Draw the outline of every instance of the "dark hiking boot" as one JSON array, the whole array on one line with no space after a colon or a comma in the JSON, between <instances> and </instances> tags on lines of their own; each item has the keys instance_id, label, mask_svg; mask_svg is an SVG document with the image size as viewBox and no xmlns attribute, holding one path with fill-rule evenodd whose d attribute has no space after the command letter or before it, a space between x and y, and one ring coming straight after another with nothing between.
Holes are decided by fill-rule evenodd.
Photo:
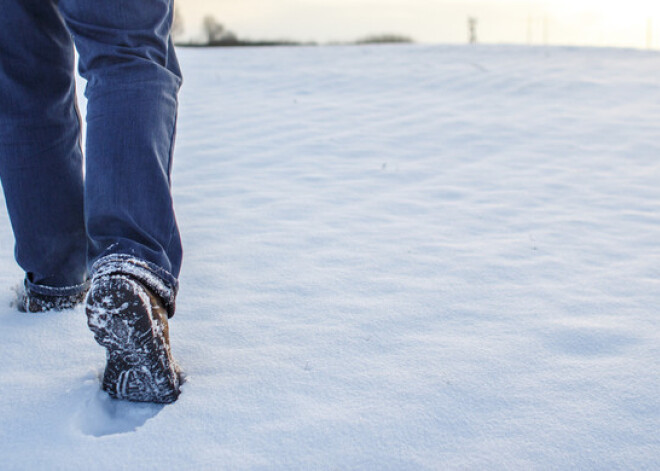
<instances>
[{"instance_id":1,"label":"dark hiking boot","mask_svg":"<svg viewBox=\"0 0 660 471\"><path fill-rule=\"evenodd\" d=\"M87 297L86 308L88 324L97 342L106 349L107 362L101 387L113 398L139 402L171 403L175 401L180 393L178 372L170 351L167 312L161 300L142 284L129 276L122 274L111 274L95 278Z\"/></svg>"},{"instance_id":2,"label":"dark hiking boot","mask_svg":"<svg viewBox=\"0 0 660 471\"><path fill-rule=\"evenodd\" d=\"M53 310L58 311L73 308L84 300L86 293L86 289L74 295L47 295L33 292L29 292L23 287L17 289L17 297L15 303L17 309L21 312L39 313Z\"/></svg>"}]
</instances>

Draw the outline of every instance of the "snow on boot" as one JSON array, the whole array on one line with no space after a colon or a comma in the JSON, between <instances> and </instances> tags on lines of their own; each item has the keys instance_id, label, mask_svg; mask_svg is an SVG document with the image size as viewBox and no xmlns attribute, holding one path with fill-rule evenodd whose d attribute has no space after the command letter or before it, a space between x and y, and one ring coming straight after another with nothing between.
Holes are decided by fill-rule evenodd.
<instances>
[{"instance_id":1,"label":"snow on boot","mask_svg":"<svg viewBox=\"0 0 660 471\"><path fill-rule=\"evenodd\" d=\"M79 293L72 295L49 295L32 292L23 286L16 289L16 299L10 304L16 307L20 312L26 312L35 313L51 311L59 311L73 308L84 300L87 291L83 290Z\"/></svg>"},{"instance_id":2,"label":"snow on boot","mask_svg":"<svg viewBox=\"0 0 660 471\"><path fill-rule=\"evenodd\" d=\"M129 276L115 273L94 278L86 302L88 325L100 345L106 348L107 360L102 387L112 398L141 402L170 403L176 400L180 392L180 382L178 372L170 351L167 312L161 300L142 284Z\"/></svg>"}]
</instances>

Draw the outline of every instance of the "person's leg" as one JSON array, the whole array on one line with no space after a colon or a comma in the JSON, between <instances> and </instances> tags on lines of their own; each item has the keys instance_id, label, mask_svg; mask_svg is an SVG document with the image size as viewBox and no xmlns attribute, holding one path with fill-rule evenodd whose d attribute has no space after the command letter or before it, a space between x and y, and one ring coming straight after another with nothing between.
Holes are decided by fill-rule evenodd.
<instances>
[{"instance_id":1,"label":"person's leg","mask_svg":"<svg viewBox=\"0 0 660 471\"><path fill-rule=\"evenodd\" d=\"M73 35L79 55L79 71L87 81L87 123L85 209L89 246L88 261L92 274L113 272L128 273L138 279L163 299L171 316L173 312L182 255L180 237L174 215L170 186L171 164L177 113L177 95L182 79L170 37L173 4L172 0L114 0L110 2L92 2L88 0L60 0L58 5Z\"/></svg>"},{"instance_id":2,"label":"person's leg","mask_svg":"<svg viewBox=\"0 0 660 471\"><path fill-rule=\"evenodd\" d=\"M82 155L80 147L80 126L75 100L74 64L73 43L61 17L50 0L4 0L0 17L0 177L16 241L15 250L16 260L26 273L26 291L55 304L28 307L28 311L67 307L66 303L58 304L57 300L79 299L85 287L86 271L86 238L83 214L83 188Z\"/></svg>"},{"instance_id":3,"label":"person's leg","mask_svg":"<svg viewBox=\"0 0 660 471\"><path fill-rule=\"evenodd\" d=\"M102 386L113 398L151 402L172 402L179 396L179 377L170 350L168 331L168 316L173 314L181 256L181 244L173 209L170 187L170 176L177 107L177 94L182 80L170 38L173 0L117 0L101 2L86 0L60 0L58 5L73 35L80 58L80 72L87 80L87 128L85 206L92 280L86 303L88 324L99 344L107 349L107 360Z\"/></svg>"}]
</instances>

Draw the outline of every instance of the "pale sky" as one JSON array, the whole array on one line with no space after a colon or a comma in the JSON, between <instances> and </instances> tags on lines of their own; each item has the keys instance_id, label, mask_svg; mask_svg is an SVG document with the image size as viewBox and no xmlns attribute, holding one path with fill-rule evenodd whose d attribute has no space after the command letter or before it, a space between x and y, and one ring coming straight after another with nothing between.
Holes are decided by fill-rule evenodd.
<instances>
[{"instance_id":1,"label":"pale sky","mask_svg":"<svg viewBox=\"0 0 660 471\"><path fill-rule=\"evenodd\" d=\"M466 19L470 16L478 18L477 35L480 43L506 43L559 44L632 47L645 48L649 44L654 48L660 48L660 0L176 0L185 26L183 38L200 37L202 18L209 13L241 38L252 39L289 39L320 42L353 40L370 34L385 33L404 34L422 43L465 43L468 36Z\"/></svg>"}]
</instances>

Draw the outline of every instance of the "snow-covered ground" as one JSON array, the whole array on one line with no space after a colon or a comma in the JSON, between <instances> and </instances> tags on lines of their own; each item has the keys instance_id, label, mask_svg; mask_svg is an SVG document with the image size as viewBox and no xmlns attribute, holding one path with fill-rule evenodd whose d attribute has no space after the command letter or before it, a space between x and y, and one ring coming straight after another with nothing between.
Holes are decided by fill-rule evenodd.
<instances>
[{"instance_id":1,"label":"snow-covered ground","mask_svg":"<svg viewBox=\"0 0 660 471\"><path fill-rule=\"evenodd\" d=\"M0 213L0 402L0 469L319 469L323 470L512 469L660 469L660 54L628 50L503 47L382 46L353 47L180 50L186 81L182 93L173 190L186 252L177 314L171 324L174 353L188 376L178 403L164 407L114 402L97 388L105 357L87 329L82 309L42 315L24 315L9 308L13 287L22 276L12 257L12 237L6 214Z\"/></svg>"}]
</instances>

